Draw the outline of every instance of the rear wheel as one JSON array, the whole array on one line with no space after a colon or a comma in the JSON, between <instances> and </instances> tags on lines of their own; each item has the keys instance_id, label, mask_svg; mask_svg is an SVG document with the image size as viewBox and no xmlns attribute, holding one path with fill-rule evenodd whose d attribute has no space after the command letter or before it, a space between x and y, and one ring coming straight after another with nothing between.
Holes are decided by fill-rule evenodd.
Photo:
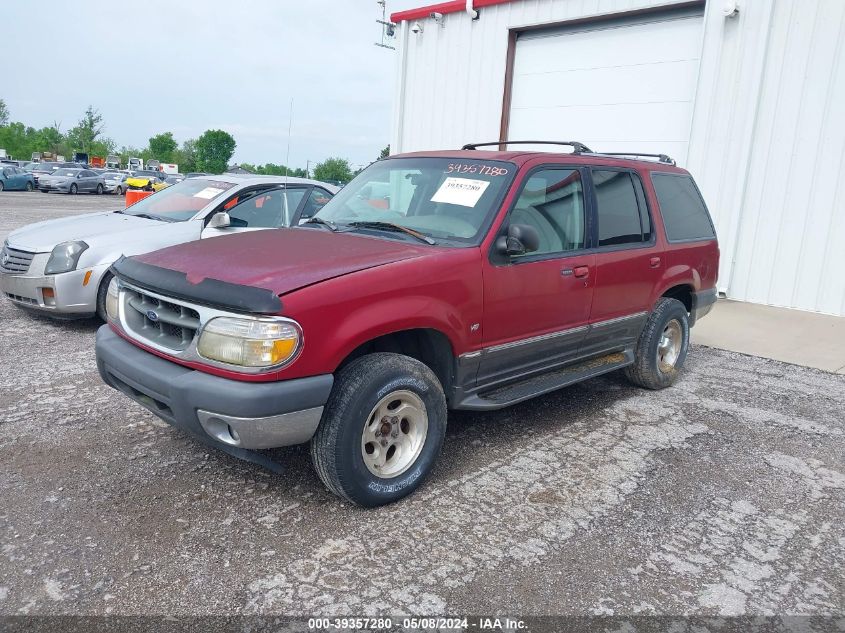
<instances>
[{"instance_id":1,"label":"rear wheel","mask_svg":"<svg viewBox=\"0 0 845 633\"><path fill-rule=\"evenodd\" d=\"M76 184L75 183L70 185L69 192L71 194L77 194L78 190L78 188Z\"/></svg>"},{"instance_id":2,"label":"rear wheel","mask_svg":"<svg viewBox=\"0 0 845 633\"><path fill-rule=\"evenodd\" d=\"M688 352L690 328L686 307L677 299L661 298L657 303L638 341L634 363L625 369L626 377L636 385L650 389L661 389L672 385L677 379Z\"/></svg>"},{"instance_id":3,"label":"rear wheel","mask_svg":"<svg viewBox=\"0 0 845 633\"><path fill-rule=\"evenodd\" d=\"M318 475L329 490L359 505L370 507L391 503L413 492L430 472L443 444L446 427L446 402L442 387L431 369L414 359L400 354L378 353L359 358L340 371L316 433L311 442L311 457Z\"/></svg>"}]
</instances>

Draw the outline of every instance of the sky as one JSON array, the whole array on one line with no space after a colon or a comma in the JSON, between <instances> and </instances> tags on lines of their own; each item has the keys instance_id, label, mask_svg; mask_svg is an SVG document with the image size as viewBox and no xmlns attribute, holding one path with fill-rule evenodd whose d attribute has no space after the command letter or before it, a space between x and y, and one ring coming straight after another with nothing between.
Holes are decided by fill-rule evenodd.
<instances>
[{"instance_id":1,"label":"sky","mask_svg":"<svg viewBox=\"0 0 845 633\"><path fill-rule=\"evenodd\" d=\"M1 27L5 63L0 83L0 94L10 111L11 119L38 128L60 122L64 133L76 124L90 103L103 114L106 135L120 146L145 147L150 136L170 130L180 143L209 129L224 129L233 135L238 145L232 162L286 164L289 121L292 121L289 164L297 168L335 156L347 158L354 167L370 163L389 142L396 52L373 45L381 39L381 9L375 0L148 0L139 4L99 0L4 3ZM430 3L425 0L387 0L388 13Z\"/></svg>"}]
</instances>

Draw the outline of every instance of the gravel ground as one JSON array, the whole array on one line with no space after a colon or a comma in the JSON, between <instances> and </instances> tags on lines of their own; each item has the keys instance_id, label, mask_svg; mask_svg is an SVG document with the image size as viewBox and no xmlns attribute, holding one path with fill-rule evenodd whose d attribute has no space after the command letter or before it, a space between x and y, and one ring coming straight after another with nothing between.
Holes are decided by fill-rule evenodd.
<instances>
[{"instance_id":1,"label":"gravel ground","mask_svg":"<svg viewBox=\"0 0 845 633\"><path fill-rule=\"evenodd\" d=\"M368 511L349 506L326 492L312 472L306 449L298 447L273 452L288 468L281 477L213 451L180 434L99 381L92 352L96 322L59 323L25 314L2 300L0 310L0 614L449 614L554 615L558 614L845 615L845 376L695 346L683 377L674 388L654 393L632 388L616 373L495 413L451 413L445 449L430 480L417 494L393 506ZM28 222L120 204L112 197L0 193L0 236Z\"/></svg>"}]
</instances>

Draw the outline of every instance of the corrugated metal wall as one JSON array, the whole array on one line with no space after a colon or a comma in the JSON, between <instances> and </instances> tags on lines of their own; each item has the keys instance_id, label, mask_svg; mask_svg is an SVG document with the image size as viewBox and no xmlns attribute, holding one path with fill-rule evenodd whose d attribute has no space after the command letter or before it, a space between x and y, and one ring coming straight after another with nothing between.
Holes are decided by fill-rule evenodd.
<instances>
[{"instance_id":1,"label":"corrugated metal wall","mask_svg":"<svg viewBox=\"0 0 845 633\"><path fill-rule=\"evenodd\" d=\"M699 181L717 225L722 252L719 288L736 299L845 315L845 58L845 0L742 0L737 16L724 18L721 1L708 1L687 166ZM465 14L447 14L444 27L423 19L423 34L409 33L407 22L400 27L397 95L391 147L396 151L457 147L466 142L498 139L509 29L670 4L664 0L521 0L483 9L481 19L472 23Z\"/></svg>"}]
</instances>

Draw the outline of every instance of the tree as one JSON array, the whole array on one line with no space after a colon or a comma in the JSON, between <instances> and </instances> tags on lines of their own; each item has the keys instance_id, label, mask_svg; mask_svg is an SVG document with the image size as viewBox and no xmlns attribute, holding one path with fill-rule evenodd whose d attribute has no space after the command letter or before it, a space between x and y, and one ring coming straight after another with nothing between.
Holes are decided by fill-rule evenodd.
<instances>
[{"instance_id":1,"label":"tree","mask_svg":"<svg viewBox=\"0 0 845 633\"><path fill-rule=\"evenodd\" d=\"M390 146L388 145L380 151L379 159L384 159L390 156Z\"/></svg>"},{"instance_id":2,"label":"tree","mask_svg":"<svg viewBox=\"0 0 845 633\"><path fill-rule=\"evenodd\" d=\"M336 158L329 158L324 161L316 165L314 169L314 179L326 182L331 181L338 181L342 183L348 182L352 177L352 172L349 164L346 159Z\"/></svg>"},{"instance_id":3,"label":"tree","mask_svg":"<svg viewBox=\"0 0 845 633\"><path fill-rule=\"evenodd\" d=\"M9 121L9 111L3 99L0 99L0 126L6 126Z\"/></svg>"},{"instance_id":4,"label":"tree","mask_svg":"<svg viewBox=\"0 0 845 633\"><path fill-rule=\"evenodd\" d=\"M163 162L168 163L173 162L173 156L177 149L178 145L171 132L165 132L149 138L149 146L150 154L155 158Z\"/></svg>"},{"instance_id":5,"label":"tree","mask_svg":"<svg viewBox=\"0 0 845 633\"><path fill-rule=\"evenodd\" d=\"M99 111L90 105L86 110L85 114L78 124L68 132L67 137L68 142L74 150L90 153L93 151L102 149L102 147L92 147L100 135L103 129L102 120L103 118Z\"/></svg>"},{"instance_id":6,"label":"tree","mask_svg":"<svg viewBox=\"0 0 845 633\"><path fill-rule=\"evenodd\" d=\"M173 152L172 162L178 164L181 174L198 171L196 155L196 141L192 139L184 140L182 147Z\"/></svg>"},{"instance_id":7,"label":"tree","mask_svg":"<svg viewBox=\"0 0 845 633\"><path fill-rule=\"evenodd\" d=\"M197 164L201 171L217 174L224 172L235 150L236 142L232 136L223 130L207 130L195 141Z\"/></svg>"}]
</instances>

